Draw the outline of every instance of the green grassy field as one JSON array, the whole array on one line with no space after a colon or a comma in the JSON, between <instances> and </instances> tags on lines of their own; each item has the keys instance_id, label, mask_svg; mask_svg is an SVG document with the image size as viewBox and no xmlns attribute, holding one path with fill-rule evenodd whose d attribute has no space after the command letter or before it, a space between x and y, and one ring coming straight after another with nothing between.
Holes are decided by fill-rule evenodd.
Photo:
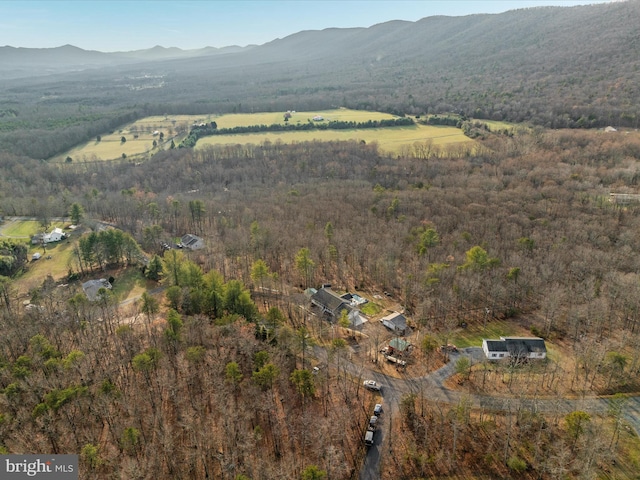
<instances>
[{"instance_id":1,"label":"green grassy field","mask_svg":"<svg viewBox=\"0 0 640 480\"><path fill-rule=\"evenodd\" d=\"M42 231L42 227L38 221L12 221L2 227L2 235L6 237L18 239L24 239L29 238L33 235ZM52 230L55 227L62 227L62 224L56 224L51 227Z\"/></svg>"},{"instance_id":2,"label":"green grassy field","mask_svg":"<svg viewBox=\"0 0 640 480\"><path fill-rule=\"evenodd\" d=\"M123 301L129 298L137 297L146 291L153 288L156 284L146 279L138 268L129 268L120 271L115 277L114 275L115 281L112 290L113 294L118 301Z\"/></svg>"},{"instance_id":3,"label":"green grassy field","mask_svg":"<svg viewBox=\"0 0 640 480\"><path fill-rule=\"evenodd\" d=\"M141 119L117 131L103 133L100 141L92 140L52 159L63 164L69 156L74 164L92 161L122 159L123 154L131 161L142 161L161 149L169 149L172 138L177 146L193 124L216 122L219 128L232 128L238 126L284 124L284 112L263 112L250 114L153 116ZM197 149L209 145L240 144L259 144L266 141L287 143L308 141L355 140L368 143L377 142L382 150L397 153L415 143L431 140L434 145L446 146L456 144L473 144L473 140L466 138L458 128L444 126L416 126L355 130L340 130L297 132L268 132L252 134L223 135L201 139L197 145ZM369 120L393 119L393 115L385 113L343 109L309 112L292 112L289 124L307 123L316 115L322 116L325 121L344 121L365 122ZM164 141L160 142L159 135L153 135L154 131L164 133ZM153 147L154 139L159 144ZM120 141L124 135L126 142Z\"/></svg>"},{"instance_id":4,"label":"green grassy field","mask_svg":"<svg viewBox=\"0 0 640 480\"><path fill-rule=\"evenodd\" d=\"M24 274L17 279L15 285L24 296L32 289L40 287L45 278L49 275L58 282L64 282L70 269L77 271L74 248L82 232L78 230L71 232L69 239L47 244L45 249L40 245L31 245L29 240L31 235L42 231L40 222L31 220L12 220L2 225L2 237L22 241L28 245L28 263ZM153 282L146 280L138 268L128 268L114 273L116 280L112 291L116 298L120 301L139 296L145 291L157 285ZM64 222L54 222L47 230L51 231L54 227L64 227ZM31 260L34 253L41 253L41 258L35 261ZM94 276L110 276L110 272L104 273L96 272Z\"/></svg>"},{"instance_id":5,"label":"green grassy field","mask_svg":"<svg viewBox=\"0 0 640 480\"><path fill-rule=\"evenodd\" d=\"M478 347L482 346L482 339L497 339L503 336L531 336L530 332L524 330L514 323L498 320L494 320L487 323L484 329L481 324L477 325L471 325L467 328L456 331L449 340L454 344L460 348L464 348L473 346Z\"/></svg>"},{"instance_id":6,"label":"green grassy field","mask_svg":"<svg viewBox=\"0 0 640 480\"><path fill-rule=\"evenodd\" d=\"M479 120L483 123L487 124L492 132L503 130L512 130L518 125L511 123L498 121L488 120Z\"/></svg>"},{"instance_id":7,"label":"green grassy field","mask_svg":"<svg viewBox=\"0 0 640 480\"><path fill-rule=\"evenodd\" d=\"M172 139L165 133L164 142L161 143L158 136L154 136L152 132L145 132L133 133L130 127L112 134L106 134L101 136L101 142L93 141L76 147L62 155L52 158L56 162L64 162L68 156L75 163L81 163L93 161L121 159L123 152L129 160L144 159L161 148L168 149ZM161 145L154 148L153 143L154 140ZM123 136L128 140L124 143L120 141ZM176 137L175 143L180 143ZM134 138L135 134L139 138Z\"/></svg>"},{"instance_id":8,"label":"green grassy field","mask_svg":"<svg viewBox=\"0 0 640 480\"><path fill-rule=\"evenodd\" d=\"M45 252L41 246L30 246L28 253L28 258L31 259L33 253L39 252L43 256L36 261L29 261L26 273L20 277L16 283L20 291L27 292L34 288L41 286L45 278L50 275L57 281L63 280L69 272L69 268L73 265L74 256L73 251L75 240L71 239L47 244Z\"/></svg>"}]
</instances>

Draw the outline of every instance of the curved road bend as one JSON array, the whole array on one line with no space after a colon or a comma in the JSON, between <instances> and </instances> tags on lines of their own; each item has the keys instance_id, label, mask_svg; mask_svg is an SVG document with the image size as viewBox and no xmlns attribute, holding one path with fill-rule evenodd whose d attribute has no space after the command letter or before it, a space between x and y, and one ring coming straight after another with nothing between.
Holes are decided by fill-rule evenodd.
<instances>
[{"instance_id":1,"label":"curved road bend","mask_svg":"<svg viewBox=\"0 0 640 480\"><path fill-rule=\"evenodd\" d=\"M455 361L462 355L468 357L474 364L480 362L485 358L481 347L471 347L462 350L457 354L451 354L451 359L445 366L423 377L411 378L395 378L349 363L347 370L358 377L370 378L382 385L383 412L379 419L379 424L374 437L374 445L369 448L359 475L359 480L374 480L380 478L380 458L389 447L391 427L393 422L400 421L400 402L403 396L408 393L420 394L421 392L428 396L429 400L449 404L456 404L465 397L470 400L474 408L482 408L495 411L515 411L523 409L541 412L558 412L562 415L578 410L599 414L606 413L609 406L609 399L597 397L551 399L547 398L519 398L472 394L451 390L444 386L444 382L455 373ZM624 417L636 431L640 432L640 397L630 397L624 408Z\"/></svg>"}]
</instances>

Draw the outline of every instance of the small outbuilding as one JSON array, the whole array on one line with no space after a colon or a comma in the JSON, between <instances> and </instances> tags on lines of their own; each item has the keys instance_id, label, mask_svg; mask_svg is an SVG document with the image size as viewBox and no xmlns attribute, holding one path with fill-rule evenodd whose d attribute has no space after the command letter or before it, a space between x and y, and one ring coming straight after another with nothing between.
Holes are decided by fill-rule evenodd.
<instances>
[{"instance_id":1,"label":"small outbuilding","mask_svg":"<svg viewBox=\"0 0 640 480\"><path fill-rule=\"evenodd\" d=\"M394 312L382 318L380 321L384 326L391 330L395 333L399 335L405 335L407 328L407 322L406 317L402 314L398 312Z\"/></svg>"},{"instance_id":2,"label":"small outbuilding","mask_svg":"<svg viewBox=\"0 0 640 480\"><path fill-rule=\"evenodd\" d=\"M389 348L388 353L391 354L403 353L407 353L411 350L412 344L409 342L400 338L393 338L389 343Z\"/></svg>"},{"instance_id":3,"label":"small outbuilding","mask_svg":"<svg viewBox=\"0 0 640 480\"><path fill-rule=\"evenodd\" d=\"M41 245L46 242L44 242L44 238L45 234L43 233L35 233L31 238L31 244L34 245Z\"/></svg>"}]
</instances>

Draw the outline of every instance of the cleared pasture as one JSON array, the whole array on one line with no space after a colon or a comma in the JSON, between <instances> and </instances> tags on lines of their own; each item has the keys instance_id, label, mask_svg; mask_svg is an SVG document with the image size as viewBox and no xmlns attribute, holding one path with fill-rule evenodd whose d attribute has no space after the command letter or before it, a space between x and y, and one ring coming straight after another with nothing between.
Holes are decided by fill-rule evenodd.
<instances>
[{"instance_id":1,"label":"cleared pasture","mask_svg":"<svg viewBox=\"0 0 640 480\"><path fill-rule=\"evenodd\" d=\"M28 258L31 259L33 253L39 252L43 256L36 261L29 261L26 271L15 284L21 292L29 292L31 289L40 287L45 279L49 275L57 281L61 281L68 273L71 266L75 271L74 255L73 250L75 240L62 240L64 241L47 244L45 253L42 246L30 246L28 253Z\"/></svg>"},{"instance_id":2,"label":"cleared pasture","mask_svg":"<svg viewBox=\"0 0 640 480\"><path fill-rule=\"evenodd\" d=\"M33 235L40 232L43 230L40 222L33 220L10 220L0 228L1 234L2 236L16 239L28 239ZM56 224L50 228L60 227L62 225Z\"/></svg>"},{"instance_id":3,"label":"cleared pasture","mask_svg":"<svg viewBox=\"0 0 640 480\"><path fill-rule=\"evenodd\" d=\"M478 120L481 122L487 124L492 132L504 130L510 131L517 127L518 125L512 123L500 121L486 120Z\"/></svg>"},{"instance_id":4,"label":"cleared pasture","mask_svg":"<svg viewBox=\"0 0 640 480\"><path fill-rule=\"evenodd\" d=\"M236 135L219 135L206 137L198 141L196 148L203 148L208 145L245 144L260 144L266 141L287 143L311 141L338 141L354 140L369 143L376 142L382 150L389 152L398 152L405 148L409 147L415 143L431 141L433 145L444 146L465 143L475 143L455 127L437 126L428 126L416 125L409 127L393 127L376 129L324 130L297 132L266 132Z\"/></svg>"},{"instance_id":5,"label":"cleared pasture","mask_svg":"<svg viewBox=\"0 0 640 480\"><path fill-rule=\"evenodd\" d=\"M264 112L248 114L229 114L216 117L212 117L207 121L216 121L219 128L230 128L238 126L285 124L285 123L296 124L312 122L314 117L319 116L325 120L316 123L325 123L331 121L344 121L365 122L369 120L380 120L397 118L393 115L380 112L375 112L344 109L334 109L330 110L307 112L299 112L293 111L289 112L291 116L287 122L284 121L285 112Z\"/></svg>"},{"instance_id":6,"label":"cleared pasture","mask_svg":"<svg viewBox=\"0 0 640 480\"><path fill-rule=\"evenodd\" d=\"M341 109L301 112L291 111L289 120L285 123L285 112L268 112L216 115L174 115L146 117L113 132L103 134L100 141L94 140L78 146L62 155L55 157L52 161L63 162L70 156L74 164L92 161L122 159L124 154L130 161L143 160L161 149L168 149L173 139L177 146L193 124L216 122L219 128L230 128L241 126L283 124L303 124L313 120L314 116L320 116L324 119L320 123L331 121L345 121L364 122L371 120L394 119L393 115L387 113ZM434 145L447 145L474 142L462 134L461 130L446 126L429 126L417 125L409 127L395 127L375 129L364 129L293 132L268 132L248 134L223 135L204 138L198 142L197 149L207 145L242 144L260 144L266 141L287 143L309 141L355 140L370 143L376 141L382 150L395 153L416 143L431 140ZM159 133L165 135L161 143ZM122 136L127 140L122 142ZM153 146L155 140L158 146Z\"/></svg>"},{"instance_id":7,"label":"cleared pasture","mask_svg":"<svg viewBox=\"0 0 640 480\"><path fill-rule=\"evenodd\" d=\"M105 134L101 136L101 140L89 142L74 148L62 155L53 158L53 161L60 162L65 162L66 158L70 156L74 163L81 163L90 161L109 160L122 158L123 153L128 158L134 159L146 156L159 150L169 148L172 139L167 135L166 129L164 132L164 141L160 142L159 136L153 136L153 133L139 132L134 133L128 128L112 134ZM156 148L152 145L154 140L159 144ZM120 141L124 135L126 142ZM175 139L176 145L179 141Z\"/></svg>"}]
</instances>

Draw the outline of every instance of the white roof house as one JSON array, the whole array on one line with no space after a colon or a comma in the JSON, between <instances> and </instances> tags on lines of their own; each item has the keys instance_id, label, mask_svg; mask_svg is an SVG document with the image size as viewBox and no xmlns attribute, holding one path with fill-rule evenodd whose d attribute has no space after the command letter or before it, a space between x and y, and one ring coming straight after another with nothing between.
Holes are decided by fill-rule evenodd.
<instances>
[{"instance_id":1,"label":"white roof house","mask_svg":"<svg viewBox=\"0 0 640 480\"><path fill-rule=\"evenodd\" d=\"M45 234L44 239L45 243L56 242L62 240L67 237L66 236L66 235L62 229L58 228L54 228L52 232Z\"/></svg>"}]
</instances>

